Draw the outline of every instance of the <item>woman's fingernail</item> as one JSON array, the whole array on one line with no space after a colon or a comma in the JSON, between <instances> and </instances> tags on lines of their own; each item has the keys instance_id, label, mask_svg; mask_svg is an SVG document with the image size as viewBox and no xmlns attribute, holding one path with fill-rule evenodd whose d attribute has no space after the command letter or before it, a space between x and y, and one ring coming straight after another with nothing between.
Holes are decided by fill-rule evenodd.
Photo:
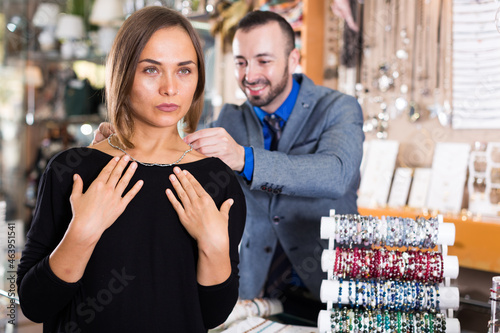
<instances>
[{"instance_id":1,"label":"woman's fingernail","mask_svg":"<svg viewBox=\"0 0 500 333\"><path fill-rule=\"evenodd\" d=\"M180 171L181 171L179 167L174 167L174 169L173 169L176 174L180 173Z\"/></svg>"},{"instance_id":2,"label":"woman's fingernail","mask_svg":"<svg viewBox=\"0 0 500 333\"><path fill-rule=\"evenodd\" d=\"M177 178L173 175L170 175L169 178L173 183L176 179Z\"/></svg>"}]
</instances>

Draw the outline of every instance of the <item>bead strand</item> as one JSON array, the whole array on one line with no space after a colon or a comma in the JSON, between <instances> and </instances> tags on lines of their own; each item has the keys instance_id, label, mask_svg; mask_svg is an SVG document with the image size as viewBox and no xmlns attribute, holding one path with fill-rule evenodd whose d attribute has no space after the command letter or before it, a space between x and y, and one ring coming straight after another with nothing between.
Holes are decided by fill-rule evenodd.
<instances>
[{"instance_id":1,"label":"bead strand","mask_svg":"<svg viewBox=\"0 0 500 333\"><path fill-rule=\"evenodd\" d=\"M446 318L442 313L420 312L409 312L381 310L351 309L341 308L343 309L332 308L330 314L330 324L331 332L350 332L354 333L361 332L378 332L383 333L408 332L446 333Z\"/></svg>"},{"instance_id":2,"label":"bead strand","mask_svg":"<svg viewBox=\"0 0 500 333\"><path fill-rule=\"evenodd\" d=\"M345 245L366 245L400 247L432 249L437 245L437 241L439 224L437 218L419 218L415 219L395 217L388 217L382 216L380 219L376 217L348 214L346 215L335 215L335 239L338 244Z\"/></svg>"},{"instance_id":3,"label":"bead strand","mask_svg":"<svg viewBox=\"0 0 500 333\"><path fill-rule=\"evenodd\" d=\"M374 278L385 280L414 281L436 283L441 283L443 279L443 259L441 253L430 251L423 252L415 250L401 251L391 251L384 248L378 249L348 248L336 247L335 262L333 273L334 277L341 277L345 279L359 279L363 280Z\"/></svg>"}]
</instances>

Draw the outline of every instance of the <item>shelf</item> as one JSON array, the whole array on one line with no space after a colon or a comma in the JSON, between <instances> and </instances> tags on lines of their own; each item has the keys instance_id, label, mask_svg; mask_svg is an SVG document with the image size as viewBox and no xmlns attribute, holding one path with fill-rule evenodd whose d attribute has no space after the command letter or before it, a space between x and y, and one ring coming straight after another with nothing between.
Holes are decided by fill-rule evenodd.
<instances>
[{"instance_id":1,"label":"shelf","mask_svg":"<svg viewBox=\"0 0 500 333\"><path fill-rule=\"evenodd\" d=\"M500 273L500 243L499 239L500 231L500 217L470 217L466 215L443 215L444 222L454 223L456 231L455 238L455 245L448 247L448 254L457 256L460 266L468 268L491 272ZM430 217L437 214L424 212L420 210L407 209L375 208L363 208L359 207L359 214L366 216L397 216L407 218L414 218L418 216Z\"/></svg>"}]
</instances>

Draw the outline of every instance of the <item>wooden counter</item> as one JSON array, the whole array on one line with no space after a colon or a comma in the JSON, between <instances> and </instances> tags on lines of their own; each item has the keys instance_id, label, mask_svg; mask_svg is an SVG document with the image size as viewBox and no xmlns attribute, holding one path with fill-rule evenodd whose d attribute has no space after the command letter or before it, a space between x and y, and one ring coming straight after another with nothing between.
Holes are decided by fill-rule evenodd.
<instances>
[{"instance_id":1,"label":"wooden counter","mask_svg":"<svg viewBox=\"0 0 500 333\"><path fill-rule=\"evenodd\" d=\"M448 248L449 255L454 255L458 257L459 265L463 267L498 273L500 273L500 218L490 217L474 217L451 215L443 215L444 222L454 223L456 229L455 244ZM418 216L422 216L426 217L435 216L435 214L409 209L381 209L361 208L360 206L359 211L360 215L385 216L396 216L410 218L414 218Z\"/></svg>"}]
</instances>

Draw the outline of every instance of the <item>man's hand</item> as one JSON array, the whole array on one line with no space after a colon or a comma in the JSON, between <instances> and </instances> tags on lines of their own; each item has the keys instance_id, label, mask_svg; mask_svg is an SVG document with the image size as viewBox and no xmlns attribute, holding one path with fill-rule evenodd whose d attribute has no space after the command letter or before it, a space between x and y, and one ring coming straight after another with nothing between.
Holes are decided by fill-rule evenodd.
<instances>
[{"instance_id":1,"label":"man's hand","mask_svg":"<svg viewBox=\"0 0 500 333\"><path fill-rule=\"evenodd\" d=\"M194 149L203 154L210 157L216 157L220 159L229 166L232 170L240 172L243 170L245 161L245 154L243 146L239 145L227 132L224 128L209 128L200 130L188 135L184 139L185 142L192 145Z\"/></svg>"},{"instance_id":2,"label":"man's hand","mask_svg":"<svg viewBox=\"0 0 500 333\"><path fill-rule=\"evenodd\" d=\"M92 142L91 145L94 145L106 139L112 134L114 133L114 129L111 123L104 122L102 123L101 123L96 131L94 131L94 137Z\"/></svg>"}]
</instances>

